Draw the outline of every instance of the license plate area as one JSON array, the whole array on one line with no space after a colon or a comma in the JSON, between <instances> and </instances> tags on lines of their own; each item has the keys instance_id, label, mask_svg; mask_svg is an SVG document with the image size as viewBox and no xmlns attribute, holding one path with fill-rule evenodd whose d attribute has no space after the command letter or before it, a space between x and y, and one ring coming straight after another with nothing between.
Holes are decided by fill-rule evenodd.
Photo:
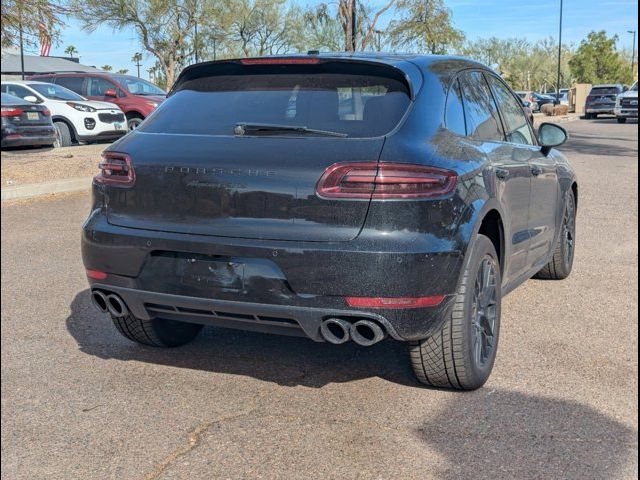
<instances>
[{"instance_id":1,"label":"license plate area","mask_svg":"<svg viewBox=\"0 0 640 480\"><path fill-rule=\"evenodd\" d=\"M39 120L39 116L38 112L27 112L26 115L28 120Z\"/></svg>"},{"instance_id":2,"label":"license plate area","mask_svg":"<svg viewBox=\"0 0 640 480\"><path fill-rule=\"evenodd\" d=\"M244 268L244 264L232 261L220 260L213 260L195 256L190 258L181 259L178 270L182 284L190 286L215 290L238 291L243 290Z\"/></svg>"}]
</instances>

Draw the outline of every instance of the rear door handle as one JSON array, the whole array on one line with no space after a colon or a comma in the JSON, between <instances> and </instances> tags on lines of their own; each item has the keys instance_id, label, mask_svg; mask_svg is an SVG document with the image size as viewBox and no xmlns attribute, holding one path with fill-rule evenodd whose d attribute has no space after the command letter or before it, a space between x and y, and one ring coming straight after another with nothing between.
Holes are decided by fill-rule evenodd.
<instances>
[{"instance_id":1,"label":"rear door handle","mask_svg":"<svg viewBox=\"0 0 640 480\"><path fill-rule=\"evenodd\" d=\"M495 171L496 177L503 180L507 178L509 175L509 170L501 168L497 168Z\"/></svg>"},{"instance_id":2,"label":"rear door handle","mask_svg":"<svg viewBox=\"0 0 640 480\"><path fill-rule=\"evenodd\" d=\"M544 170L540 167L536 166L532 166L531 169L531 171L532 175L537 176L538 176L544 173Z\"/></svg>"}]
</instances>

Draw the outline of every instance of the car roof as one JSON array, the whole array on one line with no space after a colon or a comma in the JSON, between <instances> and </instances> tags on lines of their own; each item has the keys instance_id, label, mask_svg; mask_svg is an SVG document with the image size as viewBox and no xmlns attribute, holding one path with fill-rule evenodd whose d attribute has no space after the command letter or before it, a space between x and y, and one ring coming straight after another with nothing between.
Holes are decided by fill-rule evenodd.
<instances>
[{"instance_id":1,"label":"car roof","mask_svg":"<svg viewBox=\"0 0 640 480\"><path fill-rule=\"evenodd\" d=\"M593 85L592 88L607 88L622 87L622 84L600 84L596 85Z\"/></svg>"},{"instance_id":2,"label":"car roof","mask_svg":"<svg viewBox=\"0 0 640 480\"><path fill-rule=\"evenodd\" d=\"M317 53L313 52L308 54L293 54L256 57L252 59L284 59L317 58L327 61L333 60L337 61L371 63L376 63L398 69L415 84L411 88L419 88L424 79L424 73L428 72L438 77L439 81L444 84L448 84L459 71L472 68L492 71L490 68L476 61L464 57L443 55L425 55L409 53L361 52L323 52ZM184 67L170 91L174 91L185 80L197 78L201 71L206 72L209 66L239 63L248 59L237 58L203 62Z\"/></svg>"},{"instance_id":3,"label":"car roof","mask_svg":"<svg viewBox=\"0 0 640 480\"><path fill-rule=\"evenodd\" d=\"M2 81L3 84L19 84L23 85L36 84L42 84L51 85L51 83L47 82L40 81L34 80L5 80L7 81Z\"/></svg>"}]
</instances>

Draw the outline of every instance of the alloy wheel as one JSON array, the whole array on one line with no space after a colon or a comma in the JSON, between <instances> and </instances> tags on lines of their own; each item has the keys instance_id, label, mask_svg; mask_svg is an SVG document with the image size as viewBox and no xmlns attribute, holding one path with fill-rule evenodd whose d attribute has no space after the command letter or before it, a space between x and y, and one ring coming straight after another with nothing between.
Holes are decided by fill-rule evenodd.
<instances>
[{"instance_id":1,"label":"alloy wheel","mask_svg":"<svg viewBox=\"0 0 640 480\"><path fill-rule=\"evenodd\" d=\"M483 259L477 274L473 293L471 314L472 332L472 357L476 366L482 367L490 361L493 355L496 344L496 327L498 311L497 290L497 277L495 264L492 258L488 256Z\"/></svg>"}]
</instances>

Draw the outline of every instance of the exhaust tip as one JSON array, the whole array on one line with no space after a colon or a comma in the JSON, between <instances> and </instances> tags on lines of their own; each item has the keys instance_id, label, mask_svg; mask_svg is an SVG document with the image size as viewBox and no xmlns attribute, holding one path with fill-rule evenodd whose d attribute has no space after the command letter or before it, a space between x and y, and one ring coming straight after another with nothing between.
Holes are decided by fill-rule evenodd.
<instances>
[{"instance_id":1,"label":"exhaust tip","mask_svg":"<svg viewBox=\"0 0 640 480\"><path fill-rule=\"evenodd\" d=\"M356 344L363 346L371 346L381 341L386 337L386 333L381 326L374 322L369 320L360 320L352 325L350 331L351 337Z\"/></svg>"},{"instance_id":2,"label":"exhaust tip","mask_svg":"<svg viewBox=\"0 0 640 480\"><path fill-rule=\"evenodd\" d=\"M105 294L98 290L94 290L91 294L91 298L92 302L96 309L102 313L106 313L108 310L107 298Z\"/></svg>"},{"instance_id":3,"label":"exhaust tip","mask_svg":"<svg viewBox=\"0 0 640 480\"><path fill-rule=\"evenodd\" d=\"M323 337L327 342L337 345L345 343L350 339L351 324L345 320L336 318L331 318L321 322L320 330Z\"/></svg>"},{"instance_id":4,"label":"exhaust tip","mask_svg":"<svg viewBox=\"0 0 640 480\"><path fill-rule=\"evenodd\" d=\"M123 300L118 296L114 294L106 296L107 302L107 308L110 314L116 317L122 317L128 315L128 310Z\"/></svg>"}]
</instances>

